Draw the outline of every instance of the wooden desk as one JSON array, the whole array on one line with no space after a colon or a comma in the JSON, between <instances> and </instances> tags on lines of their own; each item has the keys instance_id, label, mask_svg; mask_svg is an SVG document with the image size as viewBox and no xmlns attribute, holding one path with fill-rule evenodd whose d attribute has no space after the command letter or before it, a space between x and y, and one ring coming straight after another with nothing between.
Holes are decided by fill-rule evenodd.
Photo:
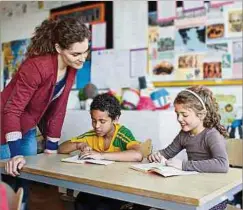
<instances>
[{"instance_id":1,"label":"wooden desk","mask_svg":"<svg viewBox=\"0 0 243 210\"><path fill-rule=\"evenodd\" d=\"M178 210L188 209L189 210L207 210L224 200L228 197L242 190L242 169L230 169L227 174L202 174L186 176L181 176L166 178L152 174L147 174L129 169L130 163L115 163L107 166L103 166L88 164L78 164L64 163L59 160L66 155L46 155L42 154L37 156L27 157L27 164L22 171L20 177L31 180L76 190L105 196L113 198L165 209ZM4 174L4 161L0 161L0 172Z\"/></svg>"}]
</instances>

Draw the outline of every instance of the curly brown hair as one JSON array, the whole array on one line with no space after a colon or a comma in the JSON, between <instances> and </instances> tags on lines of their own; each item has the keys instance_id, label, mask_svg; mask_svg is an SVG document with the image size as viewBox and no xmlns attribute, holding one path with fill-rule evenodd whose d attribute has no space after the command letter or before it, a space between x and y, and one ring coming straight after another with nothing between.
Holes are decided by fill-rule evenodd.
<instances>
[{"instance_id":1,"label":"curly brown hair","mask_svg":"<svg viewBox=\"0 0 243 210\"><path fill-rule=\"evenodd\" d=\"M44 20L40 26L36 27L34 35L31 39L31 43L28 47L26 55L27 57L31 57L50 54L56 54L55 43L59 44L62 49L69 49L71 45L77 42L82 42L86 39L90 40L91 34L89 29L84 24L81 19L67 17L69 18L64 18L55 20L49 19L51 20Z\"/></svg>"},{"instance_id":2,"label":"curly brown hair","mask_svg":"<svg viewBox=\"0 0 243 210\"><path fill-rule=\"evenodd\" d=\"M96 96L93 100L91 104L90 110L99 110L105 112L107 112L109 116L112 120L114 120L121 115L121 109L119 101L113 96L108 93L103 93L105 94L100 94Z\"/></svg>"},{"instance_id":3,"label":"curly brown hair","mask_svg":"<svg viewBox=\"0 0 243 210\"><path fill-rule=\"evenodd\" d=\"M228 137L228 134L224 126L220 124L220 121L221 117L218 111L219 111L219 106L214 96L213 95L212 91L204 86L193 86L188 88L188 90L195 92L202 100L204 102L206 109L206 115L203 121L203 125L207 128L211 128L215 127L224 137ZM181 91L177 96L174 101L174 104L183 104L186 108L190 108L194 110L196 114L200 113L204 111L204 108L200 101L191 93L186 91Z\"/></svg>"}]
</instances>

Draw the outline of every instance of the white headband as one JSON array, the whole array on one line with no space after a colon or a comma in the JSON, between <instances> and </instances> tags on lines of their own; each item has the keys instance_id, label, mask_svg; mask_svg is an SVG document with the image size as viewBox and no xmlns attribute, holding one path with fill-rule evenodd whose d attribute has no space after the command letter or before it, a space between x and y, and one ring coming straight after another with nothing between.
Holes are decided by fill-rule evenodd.
<instances>
[{"instance_id":1,"label":"white headband","mask_svg":"<svg viewBox=\"0 0 243 210\"><path fill-rule=\"evenodd\" d=\"M192 94L199 100L203 107L206 112L206 108L205 104L201 98L198 94L190 90L187 89L182 91L189 92Z\"/></svg>"}]
</instances>

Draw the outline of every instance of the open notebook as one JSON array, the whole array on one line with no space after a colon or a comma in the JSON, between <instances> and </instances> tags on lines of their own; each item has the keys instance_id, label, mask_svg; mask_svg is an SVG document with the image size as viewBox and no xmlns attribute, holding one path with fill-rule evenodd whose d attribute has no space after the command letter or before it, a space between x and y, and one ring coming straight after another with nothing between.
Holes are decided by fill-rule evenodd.
<instances>
[{"instance_id":1,"label":"open notebook","mask_svg":"<svg viewBox=\"0 0 243 210\"><path fill-rule=\"evenodd\" d=\"M177 169L173 167L166 166L160 163L149 163L147 164L139 164L133 165L129 168L133 168L132 169L144 172L153 172L161 175L165 177L174 176L183 175L187 175L196 174L199 172L193 171L184 171Z\"/></svg>"},{"instance_id":2,"label":"open notebook","mask_svg":"<svg viewBox=\"0 0 243 210\"><path fill-rule=\"evenodd\" d=\"M84 159L80 160L79 157L79 155L77 155L70 157L61 159L62 162L77 163L81 164L86 163L91 163L101 165L108 165L113 163L115 161L103 160L88 159Z\"/></svg>"}]
</instances>

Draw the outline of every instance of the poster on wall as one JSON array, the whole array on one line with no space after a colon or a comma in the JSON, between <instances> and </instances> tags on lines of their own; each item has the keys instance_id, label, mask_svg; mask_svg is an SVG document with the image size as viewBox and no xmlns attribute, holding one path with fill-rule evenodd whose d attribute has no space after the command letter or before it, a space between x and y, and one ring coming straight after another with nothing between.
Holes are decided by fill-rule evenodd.
<instances>
[{"instance_id":1,"label":"poster on wall","mask_svg":"<svg viewBox=\"0 0 243 210\"><path fill-rule=\"evenodd\" d=\"M173 26L161 27L156 27L150 26L149 29L149 52L149 75L153 78L151 79L155 81L158 80L165 80L165 81L169 80L169 81L174 79L174 41L175 43L174 36L174 32L175 30Z\"/></svg>"},{"instance_id":2,"label":"poster on wall","mask_svg":"<svg viewBox=\"0 0 243 210\"><path fill-rule=\"evenodd\" d=\"M243 13L242 8L230 8L232 9L227 9L225 12L225 19L226 37L242 37L243 27Z\"/></svg>"},{"instance_id":3,"label":"poster on wall","mask_svg":"<svg viewBox=\"0 0 243 210\"><path fill-rule=\"evenodd\" d=\"M205 58L203 66L204 72L204 78L207 79L221 78L222 79L231 79L232 77L232 50L232 42L229 40L224 40L224 41L212 43L207 45L208 51L207 55Z\"/></svg>"},{"instance_id":4,"label":"poster on wall","mask_svg":"<svg viewBox=\"0 0 243 210\"><path fill-rule=\"evenodd\" d=\"M7 87L6 86L12 78L17 71L22 62L25 58L25 54L27 50L27 48L30 42L30 39L24 39L22 40L17 40L9 42L3 43L2 47L4 60L3 63L3 83L4 83L3 87Z\"/></svg>"},{"instance_id":5,"label":"poster on wall","mask_svg":"<svg viewBox=\"0 0 243 210\"><path fill-rule=\"evenodd\" d=\"M206 50L205 35L205 26L198 26L196 27L186 28L180 29L176 31L175 40L175 50L178 51L184 52L189 51L202 51Z\"/></svg>"},{"instance_id":6,"label":"poster on wall","mask_svg":"<svg viewBox=\"0 0 243 210\"><path fill-rule=\"evenodd\" d=\"M203 78L203 67L204 53L200 53L194 54L186 53L188 54L183 54L177 55L176 64L176 69L175 78L180 81L183 80L202 80Z\"/></svg>"},{"instance_id":7,"label":"poster on wall","mask_svg":"<svg viewBox=\"0 0 243 210\"><path fill-rule=\"evenodd\" d=\"M156 55L156 57L149 56L149 74L152 78L152 80L156 81L169 81L174 80L175 67L174 64L174 52L158 52Z\"/></svg>"},{"instance_id":8,"label":"poster on wall","mask_svg":"<svg viewBox=\"0 0 243 210\"><path fill-rule=\"evenodd\" d=\"M203 6L201 9L201 7L199 8L185 11L183 8L177 8L177 17L175 20L175 24L176 28L186 28L200 26L205 25L206 20L207 20L206 14L206 10Z\"/></svg>"},{"instance_id":9,"label":"poster on wall","mask_svg":"<svg viewBox=\"0 0 243 210\"><path fill-rule=\"evenodd\" d=\"M240 40L233 40L232 45L233 64L233 78L234 78L242 79L242 75L243 67L242 69L243 62L242 49L243 51L242 44L242 39L238 39Z\"/></svg>"},{"instance_id":10,"label":"poster on wall","mask_svg":"<svg viewBox=\"0 0 243 210\"><path fill-rule=\"evenodd\" d=\"M218 102L219 106L219 112L222 117L221 120L222 125L223 125L226 127L230 126L235 119L237 112L236 96L233 94L229 95L219 94L215 94L216 101Z\"/></svg>"}]
</instances>

